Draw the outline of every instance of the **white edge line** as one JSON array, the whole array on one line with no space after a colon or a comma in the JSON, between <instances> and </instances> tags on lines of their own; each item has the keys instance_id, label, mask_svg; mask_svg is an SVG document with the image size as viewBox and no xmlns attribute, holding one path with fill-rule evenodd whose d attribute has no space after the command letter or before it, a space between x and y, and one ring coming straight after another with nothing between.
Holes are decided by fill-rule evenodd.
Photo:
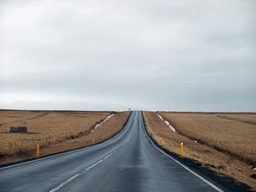
<instances>
[{"instance_id":1,"label":"white edge line","mask_svg":"<svg viewBox=\"0 0 256 192\"><path fill-rule=\"evenodd\" d=\"M0 170L2 170L16 167L29 164L34 163L40 162L41 161L50 159L54 160L54 158L63 156L64 155L77 152L83 150L85 148L91 148L95 146L96 145L91 145L86 147L75 149L74 150L59 152L61 153L52 154L49 156L42 156L37 159L38 158L31 159L27 159L27 161L25 160L27 162L17 162L13 165L7 165L0 168Z\"/></svg>"},{"instance_id":2,"label":"white edge line","mask_svg":"<svg viewBox=\"0 0 256 192\"><path fill-rule=\"evenodd\" d=\"M76 175L67 180L55 188L50 191L50 192L54 192L58 190L62 187L70 182L82 174L76 174Z\"/></svg>"},{"instance_id":3,"label":"white edge line","mask_svg":"<svg viewBox=\"0 0 256 192\"><path fill-rule=\"evenodd\" d=\"M1 167L0 166L0 171L2 170L16 167L29 164L51 159L54 160L54 158L63 156L63 155L75 153L79 151L81 151L85 149L85 148L87 149L95 147L97 145L92 145L88 146L76 149L73 150L60 152L61 153L52 154L49 156L42 156L38 158L31 159L27 159L27 162L25 159L25 162L15 162L17 163L13 162L16 163L12 165L8 165ZM109 140L105 140L106 143ZM100 145L99 143L98 145Z\"/></svg>"},{"instance_id":4,"label":"white edge line","mask_svg":"<svg viewBox=\"0 0 256 192\"><path fill-rule=\"evenodd\" d=\"M216 186L210 182L199 175L191 170L187 167L175 159L169 155L167 154L156 146L147 134L146 135L154 147L162 153L173 160L174 161L183 167L197 177L202 180L216 190L220 192L222 192L224 191L220 189Z\"/></svg>"}]
</instances>

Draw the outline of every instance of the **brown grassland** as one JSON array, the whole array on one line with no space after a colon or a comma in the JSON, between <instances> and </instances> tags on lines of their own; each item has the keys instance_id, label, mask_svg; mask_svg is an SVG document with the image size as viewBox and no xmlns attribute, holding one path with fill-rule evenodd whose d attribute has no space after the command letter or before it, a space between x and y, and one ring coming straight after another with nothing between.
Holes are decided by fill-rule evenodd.
<instances>
[{"instance_id":1,"label":"brown grassland","mask_svg":"<svg viewBox=\"0 0 256 192\"><path fill-rule=\"evenodd\" d=\"M162 147L177 154L181 153L180 143L184 142L184 158L190 158L201 164L220 174L223 174L233 178L238 181L246 184L251 187L252 190L256 190L256 180L251 177L256 174L256 171L250 168L252 166L256 167L256 114L236 113L193 113L171 112L158 112L165 120L169 121L172 126L179 132L177 133L173 132L165 123L165 122L158 117L156 112L143 112L146 126L148 132L155 141L160 145L160 137L163 140Z\"/></svg>"},{"instance_id":2,"label":"brown grassland","mask_svg":"<svg viewBox=\"0 0 256 192\"><path fill-rule=\"evenodd\" d=\"M4 164L36 157L36 147L38 143L40 146L40 156L61 152L87 146L92 145L92 139L94 139L95 144L103 141L111 137L122 129L129 116L130 112L96 112L62 111L10 111L0 110L0 164ZM27 126L28 132L26 133L9 133L9 127ZM95 130L95 125L103 121L108 116L113 113L114 115L103 124Z\"/></svg>"}]
</instances>

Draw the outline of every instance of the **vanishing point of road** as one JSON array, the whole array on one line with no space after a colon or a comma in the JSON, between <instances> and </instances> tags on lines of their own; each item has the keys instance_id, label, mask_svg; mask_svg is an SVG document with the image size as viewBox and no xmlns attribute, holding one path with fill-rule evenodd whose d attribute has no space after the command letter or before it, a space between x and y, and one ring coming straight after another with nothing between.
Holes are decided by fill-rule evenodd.
<instances>
[{"instance_id":1,"label":"vanishing point of road","mask_svg":"<svg viewBox=\"0 0 256 192\"><path fill-rule=\"evenodd\" d=\"M58 192L67 191L106 192L106 191L153 192L157 191L162 192L173 191L177 192L184 191L223 191L219 187L191 170L177 161L157 147L151 140L146 133L141 111L136 111L131 113L130 117L124 129L114 137L102 143L88 147L62 153L29 161L7 166L0 168L0 192L25 192L34 191Z\"/></svg>"}]
</instances>

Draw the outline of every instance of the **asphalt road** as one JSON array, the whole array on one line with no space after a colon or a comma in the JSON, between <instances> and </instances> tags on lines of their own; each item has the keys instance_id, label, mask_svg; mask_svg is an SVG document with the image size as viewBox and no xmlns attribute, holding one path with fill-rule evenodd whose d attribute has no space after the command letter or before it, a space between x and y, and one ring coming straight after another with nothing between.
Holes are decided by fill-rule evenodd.
<instances>
[{"instance_id":1,"label":"asphalt road","mask_svg":"<svg viewBox=\"0 0 256 192\"><path fill-rule=\"evenodd\" d=\"M160 191L158 192L173 191L177 192L182 191L221 191L218 187L195 173L166 154L156 147L146 134L141 112L132 112L125 128L118 134L114 137L100 144L51 156L0 168L0 192L25 191L52 191L112 191L139 191L143 192Z\"/></svg>"}]
</instances>

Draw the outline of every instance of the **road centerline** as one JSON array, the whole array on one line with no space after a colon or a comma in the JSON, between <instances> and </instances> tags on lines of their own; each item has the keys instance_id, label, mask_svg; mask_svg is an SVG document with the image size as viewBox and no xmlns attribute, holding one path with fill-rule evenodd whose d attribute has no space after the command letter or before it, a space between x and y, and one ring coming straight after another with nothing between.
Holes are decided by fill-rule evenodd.
<instances>
[{"instance_id":1,"label":"road centerline","mask_svg":"<svg viewBox=\"0 0 256 192\"><path fill-rule=\"evenodd\" d=\"M85 190L88 191L138 191L142 192L153 191L189 191L193 192L202 191L221 191L217 186L219 186L216 181L216 186L209 182L205 179L185 167L170 157L158 148L146 133L143 117L141 112L132 112L130 117L124 129L119 134L103 143L60 155L49 158L43 158L36 164L24 164L20 167L12 167L7 170L0 170L0 179L1 191L5 192L12 191L20 191L21 188L27 191L48 191L52 192L65 191L72 191L76 192ZM24 182L23 176L28 179Z\"/></svg>"},{"instance_id":2,"label":"road centerline","mask_svg":"<svg viewBox=\"0 0 256 192\"><path fill-rule=\"evenodd\" d=\"M111 156L112 154L111 152L111 154L105 157L104 160Z\"/></svg>"},{"instance_id":3,"label":"road centerline","mask_svg":"<svg viewBox=\"0 0 256 192\"><path fill-rule=\"evenodd\" d=\"M85 169L86 171L89 170L97 165L103 161L101 160L91 166Z\"/></svg>"},{"instance_id":4,"label":"road centerline","mask_svg":"<svg viewBox=\"0 0 256 192\"><path fill-rule=\"evenodd\" d=\"M81 175L82 174L76 174L76 175L70 178L64 182L62 183L58 186L50 191L50 192L54 192L58 190L67 184Z\"/></svg>"},{"instance_id":5,"label":"road centerline","mask_svg":"<svg viewBox=\"0 0 256 192\"><path fill-rule=\"evenodd\" d=\"M115 151L111 153L102 159L100 160L96 163L85 169L86 171L89 170L94 167L100 163L104 160L105 160L111 156L115 153L117 152Z\"/></svg>"}]
</instances>

